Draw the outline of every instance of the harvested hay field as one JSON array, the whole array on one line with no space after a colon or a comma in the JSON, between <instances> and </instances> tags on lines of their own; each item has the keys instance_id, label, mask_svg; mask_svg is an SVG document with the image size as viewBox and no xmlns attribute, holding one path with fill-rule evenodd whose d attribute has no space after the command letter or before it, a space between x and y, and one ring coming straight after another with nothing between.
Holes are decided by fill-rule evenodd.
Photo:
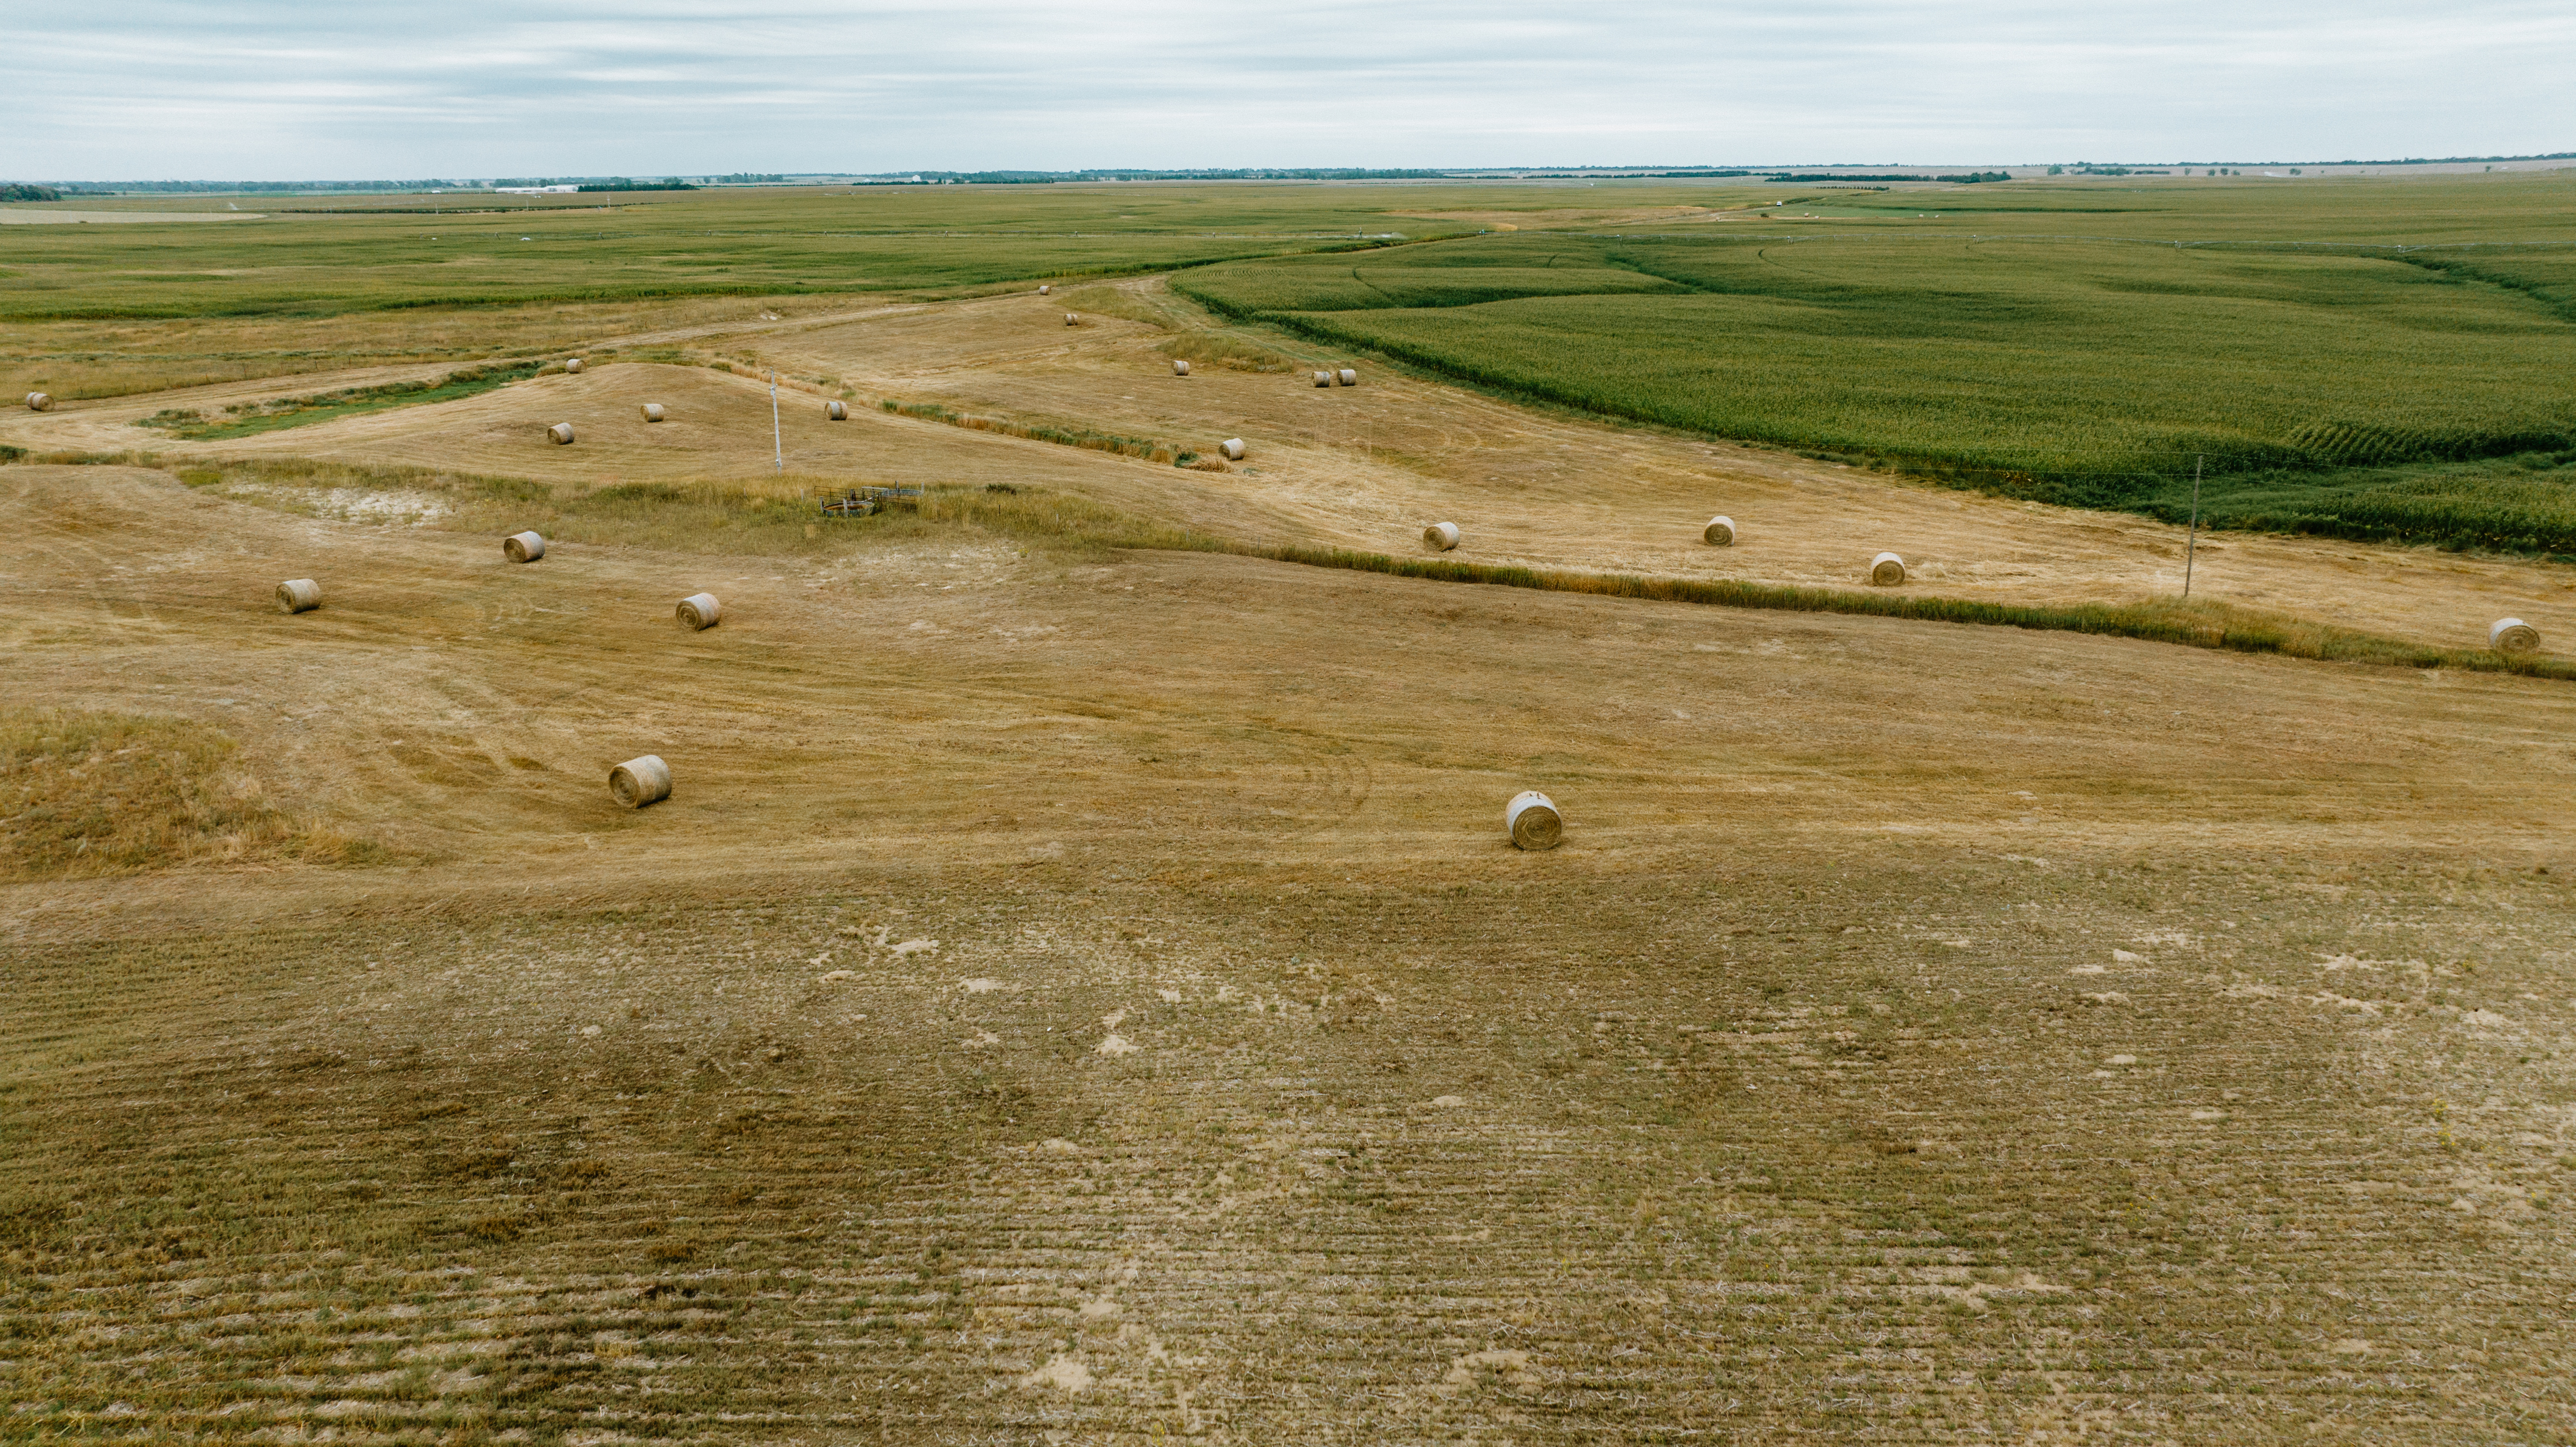
<instances>
[{"instance_id":1,"label":"harvested hay field","mask_svg":"<svg viewBox=\"0 0 2576 1447\"><path fill-rule=\"evenodd\" d=\"M2576 1443L2576 953L2576 682L2484 670L2495 618L2576 639L2576 583L2551 561L2237 533L2202 536L2182 605L2183 531L1506 402L1203 309L1139 267L1455 226L1742 226L1752 190L1246 190L1255 238L1208 237L1195 190L970 187L883 197L701 197L509 265L466 248L334 271L338 303L284 272L136 299L106 264L151 228L60 235L0 332L0 360L63 403L1 416L0 569L13 585L0 744L0 1437L27 1441L1098 1444L1766 1442ZM872 295L658 295L706 216L805 217L924 206L895 240L806 238L731 287L806 286L805 259L891 258ZM1073 203L1197 239L954 240L953 219ZM185 230L299 268L315 228L389 244L417 216ZM1561 848L1515 850L1501 815L1527 789L1562 810ZM665 760L671 796L620 808L612 766ZM280 315L135 317L104 303L198 306L244 294ZM675 627L677 600L721 597L720 627ZM281 612L286 579L312 579L322 607ZM1902 586L1865 587L1879 551L1904 557Z\"/></svg>"},{"instance_id":2,"label":"harvested hay field","mask_svg":"<svg viewBox=\"0 0 2576 1447\"><path fill-rule=\"evenodd\" d=\"M1475 533L1477 561L1667 577L1738 578L1823 587L1858 584L1877 551L1902 551L1917 589L1947 597L2056 603L2174 595L2183 587L2185 530L2144 519L1921 487L1845 465L1520 407L1381 366L1364 388L1316 390L1301 373L1347 361L1309 341L1280 338L1300 370L1285 377L1212 367L1186 381L1166 376L1164 326L1108 319L1071 343L1023 298L999 298L784 333L764 347L789 367L833 371L864 390L942 403L965 412L1082 423L1101 430L1187 440L1246 435L1261 456L1233 476L1123 488L1120 499L1221 532L1386 551L1404 545L1428 519L1452 518ZM2194 596L2324 618L2419 641L2474 646L2498 603L2530 597L2576 627L2576 586L2562 566L2453 553L2242 533L2201 536L2193 570ZM1153 278L1119 285L1140 297L1136 315L1172 318L1181 336L1232 336L1233 330L1190 331L1183 303ZM1711 511L1734 516L1743 537L1725 553L1705 548L1700 532ZM1305 522L1294 532L1267 532L1268 514L1285 503Z\"/></svg>"},{"instance_id":3,"label":"harvested hay field","mask_svg":"<svg viewBox=\"0 0 2576 1447\"><path fill-rule=\"evenodd\" d=\"M1407 551L1427 519L1455 518L1477 541L1459 556L1484 564L1840 588L1863 584L1871 557L1892 547L1907 559L1909 592L1982 601L2054 605L2173 597L2183 585L2187 530L2140 518L1922 487L1847 466L1523 408L1382 368L1367 387L1314 390L1303 378L1209 366L1187 380L1173 376L1164 349L1172 339L1233 334L1198 330L1185 304L1153 278L1096 290L1135 297L1126 312L1068 332L1053 301L1025 295L828 314L753 326L650 334L654 347L687 339L782 371L780 446L789 472L903 483L1043 485L1248 543ZM57 414L0 415L0 441L41 455L150 453L188 459L290 457L524 477L571 488L762 479L774 471L766 378L701 366L632 361L526 380L457 401L392 409L216 443L177 443L137 423L170 406L207 411L330 388L443 377L449 368L375 369L87 403ZM2199 538L2192 569L2194 598L2313 618L2434 647L2478 648L2494 617L2522 616L2549 638L2576 638L2576 578L2552 562L2233 531ZM1221 474L1168 465L1241 434L1258 454ZM1070 439L1128 440L1170 454L1164 461L1007 434L1007 427ZM1738 544L1711 550L1701 532L1715 510L1737 520ZM851 421L828 423L823 400L852 393ZM544 428L569 420L580 443L549 446ZM646 401L666 404L671 421L643 423ZM1340 363L1316 352L1296 365Z\"/></svg>"},{"instance_id":4,"label":"harvested hay field","mask_svg":"<svg viewBox=\"0 0 2576 1447\"><path fill-rule=\"evenodd\" d=\"M1198 553L1123 552L929 519L763 554L556 541L539 567L511 568L488 532L279 509L136 467L0 468L14 706L165 718L224 733L278 807L384 851L377 867L183 864L140 878L49 878L0 886L9 963L0 1290L11 1433L32 1438L1052 1442L1862 1440L2566 1441L2576 1140L2568 1033L2576 689L2551 681L2254 658L2096 637L1476 588ZM617 809L605 770L643 752L667 758L681 787L648 811ZM1562 849L1515 852L1497 820L1523 787L1565 810ZM674 630L669 600L699 587L725 598L721 629ZM281 615L275 579L312 575L329 606Z\"/></svg>"}]
</instances>

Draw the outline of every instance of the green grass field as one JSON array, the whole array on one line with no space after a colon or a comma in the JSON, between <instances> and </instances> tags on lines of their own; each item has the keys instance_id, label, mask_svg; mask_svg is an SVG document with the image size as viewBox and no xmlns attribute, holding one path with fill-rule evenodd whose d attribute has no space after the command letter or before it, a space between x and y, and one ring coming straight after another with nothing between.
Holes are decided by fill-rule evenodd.
<instances>
[{"instance_id":1,"label":"green grass field","mask_svg":"<svg viewBox=\"0 0 2576 1447\"><path fill-rule=\"evenodd\" d=\"M2283 183L2196 179L1890 190L1634 183L1594 186L1132 186L669 193L598 209L555 205L456 215L451 197L369 198L217 224L11 227L0 233L0 366L9 387L89 397L373 362L540 354L597 333L682 322L729 296L958 295L1034 281L1174 269L1178 289L1220 311L1387 356L1521 398L1849 460L2051 502L2186 517L2196 461L2213 523L2540 553L2575 554L2576 174ZM234 435L334 414L301 404L253 418L171 419L178 436ZM1285 364L1253 350L1198 360L1269 369ZM342 409L432 398L349 398L322 399Z\"/></svg>"},{"instance_id":2,"label":"green grass field","mask_svg":"<svg viewBox=\"0 0 2576 1447\"><path fill-rule=\"evenodd\" d=\"M520 205L487 196L362 197L333 201L186 197L18 206L15 210L244 211L250 220L0 227L0 396L42 389L68 400L357 366L543 354L623 332L706 322L728 297L794 307L804 298L960 296L1054 279L1128 275L1221 260L1469 233L1476 225L1439 214L1464 204L1545 205L1580 197L1566 190L1236 185L817 189L659 193L598 206ZM1697 187L1689 195L1714 202L1724 194Z\"/></svg>"},{"instance_id":3,"label":"green grass field","mask_svg":"<svg viewBox=\"0 0 2576 1447\"><path fill-rule=\"evenodd\" d=\"M10 227L0 235L0 321L329 315L385 309L664 297L971 289L1030 278L1126 274L1232 258L1367 244L1392 232L1411 239L1474 228L1395 215L1408 194L1346 189L1230 187L1065 190L870 188L856 195L766 192L669 193L610 205L449 214L432 205L485 198L371 198L365 210L266 213L264 219L206 223Z\"/></svg>"},{"instance_id":4,"label":"green grass field","mask_svg":"<svg viewBox=\"0 0 2576 1447\"><path fill-rule=\"evenodd\" d=\"M195 409L167 409L143 420L145 424L183 440L219 440L262 433L403 406L444 401L488 391L540 372L542 364L531 360L464 369L437 380L385 384L228 407L212 418Z\"/></svg>"},{"instance_id":5,"label":"green grass field","mask_svg":"<svg viewBox=\"0 0 2576 1447\"><path fill-rule=\"evenodd\" d=\"M1283 257L1184 272L1175 285L1218 310L1386 355L1508 393L1610 415L1873 463L2046 501L2184 515L2194 463L2205 461L2220 521L2471 546L2576 552L2576 512L2566 488L2576 437L2576 185L2558 178L2495 184L2466 180L2261 191L2210 184L2101 191L1979 188L1973 211L1923 209L1959 193L1853 192L1683 234L1492 234L1362 255Z\"/></svg>"},{"instance_id":6,"label":"green grass field","mask_svg":"<svg viewBox=\"0 0 2576 1447\"><path fill-rule=\"evenodd\" d=\"M2576 554L2576 451L2562 450L2464 463L2342 468L2328 471L2286 469L2217 476L2202 488L2200 515L2204 525L2568 557ZM2178 474L2156 478L2153 485L2115 505L2178 523L2191 515L2191 482Z\"/></svg>"}]
</instances>

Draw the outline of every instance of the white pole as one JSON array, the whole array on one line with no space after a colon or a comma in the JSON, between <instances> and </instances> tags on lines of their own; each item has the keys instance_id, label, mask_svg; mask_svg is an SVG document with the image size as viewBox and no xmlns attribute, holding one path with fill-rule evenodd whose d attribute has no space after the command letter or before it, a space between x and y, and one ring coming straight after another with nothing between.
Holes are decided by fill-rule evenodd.
<instances>
[{"instance_id":1,"label":"white pole","mask_svg":"<svg viewBox=\"0 0 2576 1447\"><path fill-rule=\"evenodd\" d=\"M773 368L771 380L771 393L773 405L773 424L774 446L776 453L776 470L783 475L783 435L780 430L777 388L777 374Z\"/></svg>"}]
</instances>

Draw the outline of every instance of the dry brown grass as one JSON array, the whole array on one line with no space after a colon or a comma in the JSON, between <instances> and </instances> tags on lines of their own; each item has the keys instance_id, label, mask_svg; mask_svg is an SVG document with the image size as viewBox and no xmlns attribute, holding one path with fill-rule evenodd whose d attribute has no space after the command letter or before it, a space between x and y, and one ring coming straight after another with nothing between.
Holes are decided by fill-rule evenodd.
<instances>
[{"instance_id":1,"label":"dry brown grass","mask_svg":"<svg viewBox=\"0 0 2576 1447\"><path fill-rule=\"evenodd\" d=\"M1142 517L1076 494L1011 484L917 489L878 516L843 519L821 515L817 499L881 481L844 475L789 474L718 482L612 484L588 487L420 468L376 467L307 459L227 458L179 468L174 474L189 487L214 495L315 517L400 516L432 518L443 531L501 533L533 526L557 541L666 550L684 554L821 558L918 542L1005 539L1068 557L1099 557L1115 549L1152 548L1227 551L1235 547L1224 539Z\"/></svg>"},{"instance_id":2,"label":"dry brown grass","mask_svg":"<svg viewBox=\"0 0 2576 1447\"><path fill-rule=\"evenodd\" d=\"M1194 316L1205 316L1195 303L1162 289L1103 284L1084 287L1052 298L1063 310L1085 316L1113 316L1160 327L1170 327Z\"/></svg>"},{"instance_id":3,"label":"dry brown grass","mask_svg":"<svg viewBox=\"0 0 2576 1447\"><path fill-rule=\"evenodd\" d=\"M1195 331L1183 333L1157 345L1163 355L1201 365L1212 364L1239 371L1267 374L1283 374L1302 370L1305 364L1279 349L1244 337L1217 331Z\"/></svg>"},{"instance_id":4,"label":"dry brown grass","mask_svg":"<svg viewBox=\"0 0 2576 1447\"><path fill-rule=\"evenodd\" d=\"M2175 1441L2530 1443L2570 1415L2569 1017L2557 953L2576 925L2562 836L2576 770L2526 739L2564 733L2576 701L2562 685L2297 663L2095 638L1432 582L1199 553L1049 556L1006 533L1058 499L977 491L807 556L566 539L537 567L380 511L255 509L121 468L0 468L20 697L227 720L243 758L428 866L19 883L0 895L12 949L0 1014L0 1362L13 1436L474 1441L613 1433L679 1442L1505 1440L2071 1441L2107 1422ZM1500 801L1528 785L1568 809L1566 848L1519 856L1500 841ZM675 798L636 814L606 800L605 765L646 750L673 761ZM332 602L290 619L265 589L320 559ZM721 628L679 633L670 601L703 586L727 601Z\"/></svg>"},{"instance_id":5,"label":"dry brown grass","mask_svg":"<svg viewBox=\"0 0 2576 1447\"><path fill-rule=\"evenodd\" d=\"M1156 345L1158 352L1167 357L1252 373L1280 374L1307 369L1307 363L1288 349L1302 345L1222 321L1196 302L1158 283L1089 286L1062 298L1065 308L1081 314L1111 316L1152 326L1174 334Z\"/></svg>"},{"instance_id":6,"label":"dry brown grass","mask_svg":"<svg viewBox=\"0 0 2576 1447\"><path fill-rule=\"evenodd\" d=\"M2567 1090L2565 1052L2533 1051L2544 968L2470 943L2509 905L2527 942L2572 926L2565 887L2521 873L2421 871L2355 854L2253 869L2221 852L2059 855L2050 871L1933 844L1841 861L1764 844L1709 872L1582 866L1461 876L1162 860L1150 881L1051 864L883 873L858 886L580 909L391 911L349 925L55 944L21 955L1 1014L15 1174L0 1211L0 1309L17 1430L54 1438L331 1433L342 1442L541 1440L611 1432L670 1441L1451 1441L1464 1431L1533 1444L1688 1438L2079 1442L2115 1422L2163 1441L2511 1444L2554 1441L2569 1413L2565 1177L2517 1101ZM2409 924L2341 974L2311 955L2350 939L2349 870Z\"/></svg>"},{"instance_id":7,"label":"dry brown grass","mask_svg":"<svg viewBox=\"0 0 2576 1447\"><path fill-rule=\"evenodd\" d=\"M375 863L384 851L327 825L285 814L264 797L259 781L240 767L233 739L186 719L110 713L12 709L0 712L0 880L115 876L192 863L239 863L284 859L320 864Z\"/></svg>"}]
</instances>

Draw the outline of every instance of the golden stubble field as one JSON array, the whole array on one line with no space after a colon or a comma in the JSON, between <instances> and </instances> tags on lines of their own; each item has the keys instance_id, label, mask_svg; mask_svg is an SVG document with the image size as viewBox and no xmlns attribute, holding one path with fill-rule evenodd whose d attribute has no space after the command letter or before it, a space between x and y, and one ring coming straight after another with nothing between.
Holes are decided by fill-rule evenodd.
<instances>
[{"instance_id":1,"label":"golden stubble field","mask_svg":"<svg viewBox=\"0 0 2576 1447\"><path fill-rule=\"evenodd\" d=\"M233 784L383 848L373 868L253 862L0 885L8 959L0 1307L6 1436L31 1440L1097 1443L1765 1441L2571 1441L2570 818L2576 690L2536 680L2295 662L2074 635L1713 609L1418 582L1206 554L1102 553L962 529L848 535L795 557L581 545L515 568L437 492L187 485L149 467L0 468L9 705L189 719L239 741ZM2013 600L2126 599L2165 587L2179 538L2150 524L1907 488L1794 459L1528 413L1374 369L1352 390L1210 366L1175 382L1151 327L1020 297L655 335L808 378L783 396L793 472L1071 492L1237 537L1405 549L1432 515L1460 520L1481 560L1843 584L1880 545L1920 561L1923 589ZM759 478L770 457L766 391L708 368L616 362L448 403L185 447L129 425L156 410L314 392L330 375L91 403L0 421L0 440L46 451L156 449L176 464L288 455L597 485ZM2231 534L2200 555L2211 593L2445 643L2508 611L2568 636L2561 569ZM1197 446L1240 433L1256 452L1231 473L1200 473L876 412L878 397ZM1503 800L1530 786L1564 806L1568 846L1525 856L1502 843ZM675 798L635 814L608 802L607 767L648 750L671 761ZM702 589L724 598L720 628L677 631L672 603ZM319 612L276 613L275 582L313 576ZM1747 531L1729 553L1691 541L1720 509Z\"/></svg>"},{"instance_id":2,"label":"golden stubble field","mask_svg":"<svg viewBox=\"0 0 2576 1447\"><path fill-rule=\"evenodd\" d=\"M489 537L283 514L128 468L6 468L12 703L168 713L220 724L261 786L395 851L378 869L246 868L9 886L7 1391L13 1436L390 1441L1591 1441L1621 1439L2552 1441L2568 1433L2568 958L2569 690L2543 682L2298 663L2062 635L1701 609L1429 584L1206 555L1062 556L973 536L753 562L568 545L512 568ZM1501 844L1500 804L1527 785L1564 804L1572 842L1543 856ZM673 763L676 797L633 815L608 804L606 766L648 748ZM670 602L703 587L727 601L719 629L677 632ZM274 579L313 574L330 592L318 613L272 612Z\"/></svg>"}]
</instances>

